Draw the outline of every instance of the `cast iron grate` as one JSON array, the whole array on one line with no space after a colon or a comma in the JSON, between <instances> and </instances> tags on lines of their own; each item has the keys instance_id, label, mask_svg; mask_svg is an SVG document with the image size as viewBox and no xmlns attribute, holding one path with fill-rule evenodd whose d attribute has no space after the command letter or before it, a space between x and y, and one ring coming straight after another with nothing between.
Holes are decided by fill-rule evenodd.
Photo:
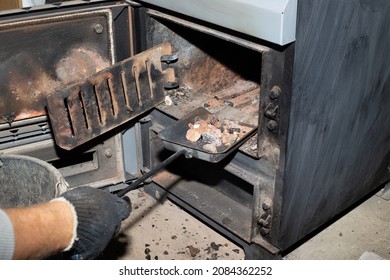
<instances>
[{"instance_id":1,"label":"cast iron grate","mask_svg":"<svg viewBox=\"0 0 390 280\"><path fill-rule=\"evenodd\" d=\"M81 84L76 84L54 93L48 97L48 112L53 132L57 145L66 150L72 149L98 136L115 128L128 121L153 108L165 100L164 87L172 87L175 83L174 69L168 65L177 58L172 53L171 44L164 43L116 64L93 75Z\"/></svg>"}]
</instances>

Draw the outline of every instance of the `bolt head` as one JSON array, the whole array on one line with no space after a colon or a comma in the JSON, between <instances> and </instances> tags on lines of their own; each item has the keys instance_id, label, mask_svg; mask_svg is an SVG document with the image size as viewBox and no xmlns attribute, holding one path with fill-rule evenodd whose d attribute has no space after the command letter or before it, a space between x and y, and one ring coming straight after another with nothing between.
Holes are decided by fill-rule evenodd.
<instances>
[{"instance_id":1,"label":"bolt head","mask_svg":"<svg viewBox=\"0 0 390 280\"><path fill-rule=\"evenodd\" d=\"M265 211L269 210L271 207L269 204L265 203L262 204L262 209Z\"/></svg>"},{"instance_id":2,"label":"bolt head","mask_svg":"<svg viewBox=\"0 0 390 280\"><path fill-rule=\"evenodd\" d=\"M277 130L278 126L278 123L274 120L270 120L267 124L267 128L271 131L273 131Z\"/></svg>"},{"instance_id":3,"label":"bolt head","mask_svg":"<svg viewBox=\"0 0 390 280\"><path fill-rule=\"evenodd\" d=\"M278 99L280 95L281 91L280 87L276 86L275 86L270 90L269 94L269 98L272 100Z\"/></svg>"},{"instance_id":4,"label":"bolt head","mask_svg":"<svg viewBox=\"0 0 390 280\"><path fill-rule=\"evenodd\" d=\"M102 34L104 30L104 27L100 24L96 24L94 27L95 32L98 34Z\"/></svg>"},{"instance_id":5,"label":"bolt head","mask_svg":"<svg viewBox=\"0 0 390 280\"><path fill-rule=\"evenodd\" d=\"M263 236L268 235L270 233L271 229L262 227L260 230L260 234Z\"/></svg>"},{"instance_id":6,"label":"bolt head","mask_svg":"<svg viewBox=\"0 0 390 280\"><path fill-rule=\"evenodd\" d=\"M112 150L111 149L107 149L104 151L104 155L108 158L112 157Z\"/></svg>"}]
</instances>

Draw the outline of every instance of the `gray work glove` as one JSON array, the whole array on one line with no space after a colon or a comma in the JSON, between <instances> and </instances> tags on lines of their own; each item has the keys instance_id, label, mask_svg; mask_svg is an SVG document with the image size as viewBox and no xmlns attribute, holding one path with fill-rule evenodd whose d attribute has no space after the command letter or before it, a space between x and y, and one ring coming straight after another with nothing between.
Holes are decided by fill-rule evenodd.
<instances>
[{"instance_id":1,"label":"gray work glove","mask_svg":"<svg viewBox=\"0 0 390 280\"><path fill-rule=\"evenodd\" d=\"M118 232L120 228L121 222L129 216L131 211L131 204L129 199L125 200L115 195L103 190L85 186L72 189L60 195L73 205L77 219L76 237L69 251L72 259L94 259L102 252L110 241Z\"/></svg>"}]
</instances>

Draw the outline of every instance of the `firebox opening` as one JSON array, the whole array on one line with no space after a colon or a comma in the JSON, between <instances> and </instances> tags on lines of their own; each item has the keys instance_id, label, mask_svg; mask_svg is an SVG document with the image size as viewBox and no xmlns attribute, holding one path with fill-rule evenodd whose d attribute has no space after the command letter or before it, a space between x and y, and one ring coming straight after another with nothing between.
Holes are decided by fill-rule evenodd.
<instances>
[{"instance_id":1,"label":"firebox opening","mask_svg":"<svg viewBox=\"0 0 390 280\"><path fill-rule=\"evenodd\" d=\"M170 42L178 58L176 65L176 71L180 86L177 91L167 92L171 97L174 103L170 106L161 106L160 109L167 113L180 118L184 113L188 112L196 106L204 106L211 110L217 110L227 106L257 118L259 102L261 67L261 53L241 45L193 29L167 20L149 17L147 21L147 49L166 41Z\"/></svg>"},{"instance_id":2,"label":"firebox opening","mask_svg":"<svg viewBox=\"0 0 390 280\"><path fill-rule=\"evenodd\" d=\"M227 38L220 38L173 21L149 16L146 21L146 49L167 41L171 43L174 51L178 55L178 60L175 64L175 71L179 84L179 88L165 91L171 102L162 103L157 108L166 114L174 118L179 119L200 107L207 109L211 113L218 113L224 118L240 123L246 123L257 128L259 121L260 95L260 84L262 64L262 52L247 46L233 42ZM241 150L253 157L258 158L257 147L257 135L242 145Z\"/></svg>"}]
</instances>

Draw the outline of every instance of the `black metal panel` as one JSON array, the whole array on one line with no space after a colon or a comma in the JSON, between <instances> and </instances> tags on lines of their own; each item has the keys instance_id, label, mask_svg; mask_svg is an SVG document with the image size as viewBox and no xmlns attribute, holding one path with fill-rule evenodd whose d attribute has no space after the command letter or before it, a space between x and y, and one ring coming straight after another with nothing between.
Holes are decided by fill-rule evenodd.
<instances>
[{"instance_id":1,"label":"black metal panel","mask_svg":"<svg viewBox=\"0 0 390 280\"><path fill-rule=\"evenodd\" d=\"M361 198L389 178L390 141L390 2L386 0L353 0L349 1L329 0L300 0L298 7L297 32L292 100L287 145L282 218L279 244L281 248L286 248Z\"/></svg>"},{"instance_id":2,"label":"black metal panel","mask_svg":"<svg viewBox=\"0 0 390 280\"><path fill-rule=\"evenodd\" d=\"M130 6L125 6L119 5L115 7L112 7L114 30L113 29L114 34L115 46L116 62L124 60L131 56L131 52L130 27L130 18L129 20Z\"/></svg>"},{"instance_id":3,"label":"black metal panel","mask_svg":"<svg viewBox=\"0 0 390 280\"><path fill-rule=\"evenodd\" d=\"M46 97L57 89L78 80L84 79L93 73L111 65L112 47L110 39L110 10L97 10L99 11L81 12L58 15L51 15L41 18L28 18L20 21L10 22L5 18L0 18L0 70L1 90L0 105L1 123L45 115Z\"/></svg>"}]
</instances>

